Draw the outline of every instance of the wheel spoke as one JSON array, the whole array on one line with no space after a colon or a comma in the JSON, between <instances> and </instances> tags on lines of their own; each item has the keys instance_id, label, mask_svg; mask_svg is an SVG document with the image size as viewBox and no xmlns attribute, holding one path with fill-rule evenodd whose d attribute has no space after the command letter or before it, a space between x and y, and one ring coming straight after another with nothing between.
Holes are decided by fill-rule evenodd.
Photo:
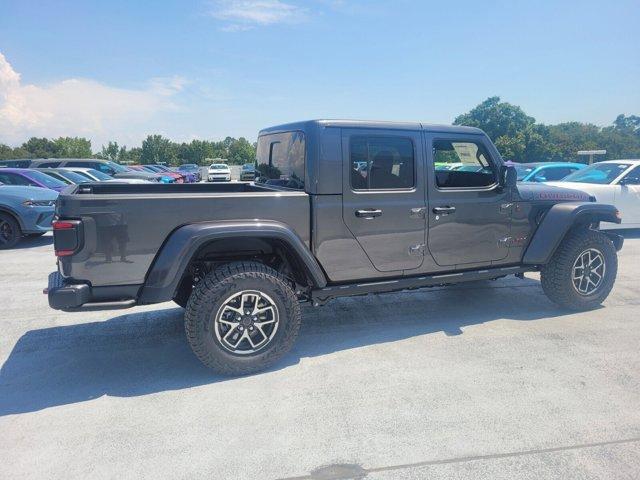
<instances>
[{"instance_id":1,"label":"wheel spoke","mask_svg":"<svg viewBox=\"0 0 640 480\"><path fill-rule=\"evenodd\" d=\"M229 305L225 305L224 308L225 312L226 310L230 310L241 315L243 314L243 311L240 309Z\"/></svg>"},{"instance_id":2,"label":"wheel spoke","mask_svg":"<svg viewBox=\"0 0 640 480\"><path fill-rule=\"evenodd\" d=\"M277 331L279 318L277 306L269 296L259 291L242 291L230 296L219 309L215 319L215 335L225 349L241 355L254 353L265 347L274 337Z\"/></svg>"}]
</instances>

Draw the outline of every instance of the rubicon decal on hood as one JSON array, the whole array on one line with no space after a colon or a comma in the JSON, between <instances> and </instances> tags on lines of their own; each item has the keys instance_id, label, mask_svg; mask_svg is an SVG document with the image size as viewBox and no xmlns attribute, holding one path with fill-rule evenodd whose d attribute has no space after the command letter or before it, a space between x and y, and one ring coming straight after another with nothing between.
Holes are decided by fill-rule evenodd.
<instances>
[{"instance_id":1,"label":"rubicon decal on hood","mask_svg":"<svg viewBox=\"0 0 640 480\"><path fill-rule=\"evenodd\" d=\"M574 201L589 200L589 195L583 192L577 191L548 191L544 192L534 192L534 198L538 200L566 201Z\"/></svg>"},{"instance_id":2,"label":"rubicon decal on hood","mask_svg":"<svg viewBox=\"0 0 640 480\"><path fill-rule=\"evenodd\" d=\"M591 200L588 193L575 188L569 188L562 186L549 185L538 183L528 183L524 182L518 184L518 189L521 199L528 201L539 201L558 202L573 201L586 202Z\"/></svg>"}]
</instances>

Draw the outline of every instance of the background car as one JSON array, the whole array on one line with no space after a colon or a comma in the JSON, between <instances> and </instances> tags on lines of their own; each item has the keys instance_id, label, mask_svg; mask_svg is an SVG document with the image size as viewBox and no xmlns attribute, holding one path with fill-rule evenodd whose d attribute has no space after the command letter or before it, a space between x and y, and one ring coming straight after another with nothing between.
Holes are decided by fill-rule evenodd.
<instances>
[{"instance_id":1,"label":"background car","mask_svg":"<svg viewBox=\"0 0 640 480\"><path fill-rule=\"evenodd\" d=\"M6 185L29 186L51 189L59 192L60 191L67 187L68 184L60 180L33 169L23 168L0 168L0 182Z\"/></svg>"},{"instance_id":2,"label":"background car","mask_svg":"<svg viewBox=\"0 0 640 480\"><path fill-rule=\"evenodd\" d=\"M182 182L182 177L170 174L167 174L155 171L154 169L146 165L131 165L127 167L134 171L140 172L144 172L156 175L161 183L178 183L178 177L179 177Z\"/></svg>"},{"instance_id":3,"label":"background car","mask_svg":"<svg viewBox=\"0 0 640 480\"><path fill-rule=\"evenodd\" d=\"M25 236L39 236L51 230L51 223L54 215L55 205L58 193L51 189L29 186L17 186L0 184L0 249L12 248Z\"/></svg>"},{"instance_id":4,"label":"background car","mask_svg":"<svg viewBox=\"0 0 640 480\"><path fill-rule=\"evenodd\" d=\"M537 182L556 181L561 180L573 173L586 167L584 164L567 162L548 162L522 163L508 162L512 166L517 170L517 181Z\"/></svg>"},{"instance_id":5,"label":"background car","mask_svg":"<svg viewBox=\"0 0 640 480\"><path fill-rule=\"evenodd\" d=\"M68 185L73 184L77 184L89 181L86 177L79 174L75 172L64 169L43 168L36 170L41 172L65 183Z\"/></svg>"},{"instance_id":6,"label":"background car","mask_svg":"<svg viewBox=\"0 0 640 480\"><path fill-rule=\"evenodd\" d=\"M148 165L157 170L161 173L169 173L178 175L182 177L184 183L196 183L196 176L191 172L187 172L177 171L176 169L172 169L165 165L157 164Z\"/></svg>"},{"instance_id":7,"label":"background car","mask_svg":"<svg viewBox=\"0 0 640 480\"><path fill-rule=\"evenodd\" d=\"M180 173L190 173L194 175L195 177L195 181L198 182L202 180L202 175L200 170L200 166L196 164L185 164L178 166L177 169Z\"/></svg>"},{"instance_id":8,"label":"background car","mask_svg":"<svg viewBox=\"0 0 640 480\"><path fill-rule=\"evenodd\" d=\"M78 167L65 167L58 169L62 171L68 171L81 176L85 179L84 181L100 182L123 183L132 184L153 183L147 180L134 178L115 178L97 170L88 168Z\"/></svg>"},{"instance_id":9,"label":"background car","mask_svg":"<svg viewBox=\"0 0 640 480\"><path fill-rule=\"evenodd\" d=\"M601 203L615 205L621 213L622 219L622 224L604 223L601 228L606 229L629 228L640 228L640 160L612 160L596 163L574 173L559 182L547 182L548 184L582 190L592 195Z\"/></svg>"},{"instance_id":10,"label":"background car","mask_svg":"<svg viewBox=\"0 0 640 480\"><path fill-rule=\"evenodd\" d=\"M227 181L227 182L231 180L231 172L227 164L221 163L214 163L209 167L208 172L208 182L223 181Z\"/></svg>"},{"instance_id":11,"label":"background car","mask_svg":"<svg viewBox=\"0 0 640 480\"><path fill-rule=\"evenodd\" d=\"M256 168L254 164L244 164L241 169L239 179L242 181L254 181L256 178Z\"/></svg>"},{"instance_id":12,"label":"background car","mask_svg":"<svg viewBox=\"0 0 640 480\"><path fill-rule=\"evenodd\" d=\"M137 171L111 161L91 158L85 159L79 159L53 158L51 159L29 159L0 161L0 165L9 166L18 166L21 168L50 168L73 167L90 168L104 173L116 178L135 178L159 182L162 176L155 173L141 171Z\"/></svg>"}]
</instances>

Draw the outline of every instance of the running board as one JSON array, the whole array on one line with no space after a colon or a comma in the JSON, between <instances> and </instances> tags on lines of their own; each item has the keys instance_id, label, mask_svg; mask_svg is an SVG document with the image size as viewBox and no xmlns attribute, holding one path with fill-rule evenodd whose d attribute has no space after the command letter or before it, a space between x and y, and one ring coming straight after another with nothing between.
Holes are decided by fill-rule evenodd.
<instances>
[{"instance_id":1,"label":"running board","mask_svg":"<svg viewBox=\"0 0 640 480\"><path fill-rule=\"evenodd\" d=\"M526 272L537 271L537 266L518 266L473 270L468 271L408 277L397 279L363 283L333 285L311 291L311 298L313 306L320 306L332 299L340 297L363 295L374 293L381 293L420 288L447 285L464 282L499 278L509 275L520 275Z\"/></svg>"}]
</instances>

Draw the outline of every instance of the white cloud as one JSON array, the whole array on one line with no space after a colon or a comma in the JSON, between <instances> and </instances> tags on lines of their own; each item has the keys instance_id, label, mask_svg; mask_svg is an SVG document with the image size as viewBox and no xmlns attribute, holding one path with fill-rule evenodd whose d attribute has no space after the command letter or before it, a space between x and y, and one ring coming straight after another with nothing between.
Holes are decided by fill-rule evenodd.
<instances>
[{"instance_id":1,"label":"white cloud","mask_svg":"<svg viewBox=\"0 0 640 480\"><path fill-rule=\"evenodd\" d=\"M278 0L219 0L214 3L214 8L210 13L215 18L227 22L222 29L225 31L241 31L248 30L256 26L265 26L285 23L290 24L302 22L307 19L307 12L304 8Z\"/></svg>"},{"instance_id":2,"label":"white cloud","mask_svg":"<svg viewBox=\"0 0 640 480\"><path fill-rule=\"evenodd\" d=\"M186 81L180 77L152 79L145 89L126 89L113 87L90 79L72 78L45 85L22 84L20 76L0 52L0 142L17 146L32 136L83 136L92 140L94 151L110 139L128 142L138 142L145 129L145 124L159 112L174 109L172 97L184 88Z\"/></svg>"}]
</instances>

